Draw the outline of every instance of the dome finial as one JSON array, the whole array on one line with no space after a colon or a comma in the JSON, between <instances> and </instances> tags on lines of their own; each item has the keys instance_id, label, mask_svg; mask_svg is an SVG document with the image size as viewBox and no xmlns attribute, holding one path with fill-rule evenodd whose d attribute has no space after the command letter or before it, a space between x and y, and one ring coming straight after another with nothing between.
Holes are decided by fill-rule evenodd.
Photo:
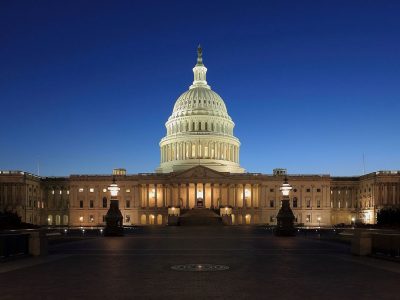
<instances>
[{"instance_id":1,"label":"dome finial","mask_svg":"<svg viewBox=\"0 0 400 300\"><path fill-rule=\"evenodd\" d=\"M199 43L197 50L198 57L197 60L197 65L203 65L202 58L202 48L200 44Z\"/></svg>"}]
</instances>

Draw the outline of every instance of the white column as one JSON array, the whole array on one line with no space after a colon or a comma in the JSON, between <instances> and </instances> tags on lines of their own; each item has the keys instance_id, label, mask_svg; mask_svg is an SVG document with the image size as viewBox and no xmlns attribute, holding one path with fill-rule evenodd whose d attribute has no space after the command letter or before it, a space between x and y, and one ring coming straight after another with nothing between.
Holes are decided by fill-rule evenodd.
<instances>
[{"instance_id":1,"label":"white column","mask_svg":"<svg viewBox=\"0 0 400 300\"><path fill-rule=\"evenodd\" d=\"M155 197L155 207L158 207L157 194L157 184L154 184L155 194L154 193Z\"/></svg>"},{"instance_id":2,"label":"white column","mask_svg":"<svg viewBox=\"0 0 400 300\"><path fill-rule=\"evenodd\" d=\"M150 207L149 206L149 184L146 184L146 208Z\"/></svg>"},{"instance_id":3,"label":"white column","mask_svg":"<svg viewBox=\"0 0 400 300\"><path fill-rule=\"evenodd\" d=\"M251 193L250 197L251 201L251 208L254 208L254 200L253 196L254 188L254 184L251 184Z\"/></svg>"},{"instance_id":4,"label":"white column","mask_svg":"<svg viewBox=\"0 0 400 300\"><path fill-rule=\"evenodd\" d=\"M177 196L178 200L177 198L178 206L181 206L180 199L180 188L181 184L178 184L178 192L177 190L178 194L178 198ZM183 207L183 204L182 205Z\"/></svg>"},{"instance_id":5,"label":"white column","mask_svg":"<svg viewBox=\"0 0 400 300\"><path fill-rule=\"evenodd\" d=\"M211 183L211 206L214 207L214 185L215 184Z\"/></svg>"},{"instance_id":6,"label":"white column","mask_svg":"<svg viewBox=\"0 0 400 300\"><path fill-rule=\"evenodd\" d=\"M242 191L243 207L246 207L247 209L247 202L245 198L245 188L246 184L242 184L242 189L243 189Z\"/></svg>"},{"instance_id":7,"label":"white column","mask_svg":"<svg viewBox=\"0 0 400 300\"><path fill-rule=\"evenodd\" d=\"M186 186L186 208L189 208L189 183L187 183Z\"/></svg>"}]
</instances>

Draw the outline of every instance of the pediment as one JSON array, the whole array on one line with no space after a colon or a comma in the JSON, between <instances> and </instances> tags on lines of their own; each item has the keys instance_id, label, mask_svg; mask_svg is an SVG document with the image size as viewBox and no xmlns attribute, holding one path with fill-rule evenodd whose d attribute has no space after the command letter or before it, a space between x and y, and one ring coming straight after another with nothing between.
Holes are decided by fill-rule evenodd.
<instances>
[{"instance_id":1,"label":"pediment","mask_svg":"<svg viewBox=\"0 0 400 300\"><path fill-rule=\"evenodd\" d=\"M202 166L196 166L194 167L175 174L174 178L183 178L181 179L188 178L224 178L230 173L225 173L216 171L212 169Z\"/></svg>"}]
</instances>

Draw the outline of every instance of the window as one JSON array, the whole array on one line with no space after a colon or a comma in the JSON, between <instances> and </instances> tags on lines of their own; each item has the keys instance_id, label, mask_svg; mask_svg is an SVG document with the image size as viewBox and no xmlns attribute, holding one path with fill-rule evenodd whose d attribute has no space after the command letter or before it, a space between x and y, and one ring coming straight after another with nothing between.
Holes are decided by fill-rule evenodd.
<instances>
[{"instance_id":1,"label":"window","mask_svg":"<svg viewBox=\"0 0 400 300\"><path fill-rule=\"evenodd\" d=\"M90 200L90 208L93 208L94 206L94 201L92 200Z\"/></svg>"},{"instance_id":2,"label":"window","mask_svg":"<svg viewBox=\"0 0 400 300\"><path fill-rule=\"evenodd\" d=\"M310 192L312 190L308 188L307 190L306 188L306 192Z\"/></svg>"},{"instance_id":3,"label":"window","mask_svg":"<svg viewBox=\"0 0 400 300\"><path fill-rule=\"evenodd\" d=\"M320 208L321 206L321 202L318 198L317 203L317 208Z\"/></svg>"},{"instance_id":4,"label":"window","mask_svg":"<svg viewBox=\"0 0 400 300\"><path fill-rule=\"evenodd\" d=\"M270 216L270 222L274 222L274 216Z\"/></svg>"},{"instance_id":5,"label":"window","mask_svg":"<svg viewBox=\"0 0 400 300\"><path fill-rule=\"evenodd\" d=\"M103 215L102 218L102 222L106 222L106 215Z\"/></svg>"},{"instance_id":6,"label":"window","mask_svg":"<svg viewBox=\"0 0 400 300\"><path fill-rule=\"evenodd\" d=\"M103 197L103 203L102 204L103 208L107 208L107 198L105 197Z\"/></svg>"},{"instance_id":7,"label":"window","mask_svg":"<svg viewBox=\"0 0 400 300\"><path fill-rule=\"evenodd\" d=\"M125 222L128 223L130 222L130 215L126 215L125 218Z\"/></svg>"},{"instance_id":8,"label":"window","mask_svg":"<svg viewBox=\"0 0 400 300\"><path fill-rule=\"evenodd\" d=\"M126 200L126 208L130 208L130 200Z\"/></svg>"},{"instance_id":9,"label":"window","mask_svg":"<svg viewBox=\"0 0 400 300\"><path fill-rule=\"evenodd\" d=\"M306 222L311 222L311 216L312 215L308 214L306 216Z\"/></svg>"},{"instance_id":10,"label":"window","mask_svg":"<svg viewBox=\"0 0 400 300\"><path fill-rule=\"evenodd\" d=\"M94 216L92 215L89 216L89 221L92 222L94 222Z\"/></svg>"},{"instance_id":11,"label":"window","mask_svg":"<svg viewBox=\"0 0 400 300\"><path fill-rule=\"evenodd\" d=\"M90 188L89 190L92 194L94 192L94 188Z\"/></svg>"},{"instance_id":12,"label":"window","mask_svg":"<svg viewBox=\"0 0 400 300\"><path fill-rule=\"evenodd\" d=\"M66 193L67 193L68 196L69 194L69 190L68 189Z\"/></svg>"},{"instance_id":13,"label":"window","mask_svg":"<svg viewBox=\"0 0 400 300\"><path fill-rule=\"evenodd\" d=\"M310 199L306 199L306 207L309 208L311 207L311 200Z\"/></svg>"},{"instance_id":14,"label":"window","mask_svg":"<svg viewBox=\"0 0 400 300\"><path fill-rule=\"evenodd\" d=\"M318 187L317 192L321 192L321 188L320 190Z\"/></svg>"},{"instance_id":15,"label":"window","mask_svg":"<svg viewBox=\"0 0 400 300\"><path fill-rule=\"evenodd\" d=\"M55 193L55 191L53 189L51 193L54 195Z\"/></svg>"},{"instance_id":16,"label":"window","mask_svg":"<svg viewBox=\"0 0 400 300\"><path fill-rule=\"evenodd\" d=\"M274 200L270 200L270 207L273 208L274 206Z\"/></svg>"},{"instance_id":17,"label":"window","mask_svg":"<svg viewBox=\"0 0 400 300\"><path fill-rule=\"evenodd\" d=\"M130 189L126 189L126 193L130 193L132 191Z\"/></svg>"},{"instance_id":18,"label":"window","mask_svg":"<svg viewBox=\"0 0 400 300\"><path fill-rule=\"evenodd\" d=\"M298 202L297 197L294 197L293 200L293 207L296 208L298 207Z\"/></svg>"},{"instance_id":19,"label":"window","mask_svg":"<svg viewBox=\"0 0 400 300\"><path fill-rule=\"evenodd\" d=\"M62 195L62 190L61 191L60 189L59 194Z\"/></svg>"},{"instance_id":20,"label":"window","mask_svg":"<svg viewBox=\"0 0 400 300\"><path fill-rule=\"evenodd\" d=\"M293 189L293 192L297 192L297 189Z\"/></svg>"},{"instance_id":21,"label":"window","mask_svg":"<svg viewBox=\"0 0 400 300\"><path fill-rule=\"evenodd\" d=\"M80 200L79 203L79 207L82 208L83 208L83 200Z\"/></svg>"},{"instance_id":22,"label":"window","mask_svg":"<svg viewBox=\"0 0 400 300\"><path fill-rule=\"evenodd\" d=\"M79 192L83 192L83 188L79 188Z\"/></svg>"},{"instance_id":23,"label":"window","mask_svg":"<svg viewBox=\"0 0 400 300\"><path fill-rule=\"evenodd\" d=\"M274 193L274 189L270 189L271 194L273 191Z\"/></svg>"}]
</instances>

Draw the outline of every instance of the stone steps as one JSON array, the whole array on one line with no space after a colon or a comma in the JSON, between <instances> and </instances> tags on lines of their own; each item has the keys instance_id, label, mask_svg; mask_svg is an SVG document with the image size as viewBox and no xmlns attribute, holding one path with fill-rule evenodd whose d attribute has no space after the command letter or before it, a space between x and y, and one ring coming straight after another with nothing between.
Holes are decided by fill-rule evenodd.
<instances>
[{"instance_id":1,"label":"stone steps","mask_svg":"<svg viewBox=\"0 0 400 300\"><path fill-rule=\"evenodd\" d=\"M195 209L189 210L181 215L179 218L179 224L182 226L218 226L223 225L222 218L212 210L203 208L205 209Z\"/></svg>"}]
</instances>

